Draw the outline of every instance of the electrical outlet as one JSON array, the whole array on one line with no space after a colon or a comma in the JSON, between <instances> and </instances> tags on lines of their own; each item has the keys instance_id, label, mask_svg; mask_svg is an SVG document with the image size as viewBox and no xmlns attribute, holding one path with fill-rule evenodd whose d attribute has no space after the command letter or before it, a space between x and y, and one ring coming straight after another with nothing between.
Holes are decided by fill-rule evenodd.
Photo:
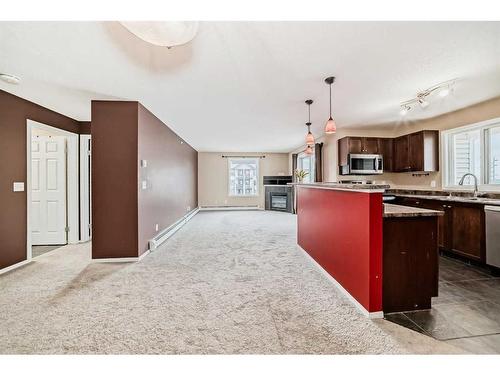
<instances>
[{"instance_id":1,"label":"electrical outlet","mask_svg":"<svg viewBox=\"0 0 500 375\"><path fill-rule=\"evenodd\" d=\"M143 159L142 161L141 159L141 166L142 168L146 168L147 166L147 160Z\"/></svg>"},{"instance_id":2,"label":"electrical outlet","mask_svg":"<svg viewBox=\"0 0 500 375\"><path fill-rule=\"evenodd\" d=\"M155 231L158 232L159 228L159 224L155 224Z\"/></svg>"},{"instance_id":3,"label":"electrical outlet","mask_svg":"<svg viewBox=\"0 0 500 375\"><path fill-rule=\"evenodd\" d=\"M143 190L147 189L147 181L145 180L143 180L141 184L141 186Z\"/></svg>"},{"instance_id":4,"label":"electrical outlet","mask_svg":"<svg viewBox=\"0 0 500 375\"><path fill-rule=\"evenodd\" d=\"M187 211L188 213L191 209L191 207L189 206L187 206Z\"/></svg>"},{"instance_id":5,"label":"electrical outlet","mask_svg":"<svg viewBox=\"0 0 500 375\"><path fill-rule=\"evenodd\" d=\"M435 188L436 186L436 181L434 180L432 180L430 184L431 187Z\"/></svg>"}]
</instances>

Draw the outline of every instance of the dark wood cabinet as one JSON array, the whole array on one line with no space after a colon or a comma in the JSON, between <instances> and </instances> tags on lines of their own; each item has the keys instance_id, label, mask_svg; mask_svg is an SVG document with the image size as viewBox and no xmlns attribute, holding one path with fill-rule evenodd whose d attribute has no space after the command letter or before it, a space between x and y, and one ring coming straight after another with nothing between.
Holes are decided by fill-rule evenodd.
<instances>
[{"instance_id":1,"label":"dark wood cabinet","mask_svg":"<svg viewBox=\"0 0 500 375\"><path fill-rule=\"evenodd\" d=\"M379 138L363 138L363 147L362 151L363 153L372 154L380 154L379 144L380 140Z\"/></svg>"},{"instance_id":2,"label":"dark wood cabinet","mask_svg":"<svg viewBox=\"0 0 500 375\"><path fill-rule=\"evenodd\" d=\"M383 267L384 271L383 284L383 309L384 313L422 309L427 309L431 307L431 297L437 296L438 286L438 266L437 229L437 217L419 217L385 218L383 224Z\"/></svg>"},{"instance_id":3,"label":"dark wood cabinet","mask_svg":"<svg viewBox=\"0 0 500 375\"><path fill-rule=\"evenodd\" d=\"M440 249L447 249L451 247L451 235L450 231L451 227L451 222L452 206L448 204L444 201L434 200L421 200L419 204L420 207L444 212L444 215L438 217L438 245Z\"/></svg>"},{"instance_id":4,"label":"dark wood cabinet","mask_svg":"<svg viewBox=\"0 0 500 375\"><path fill-rule=\"evenodd\" d=\"M425 171L424 165L425 153L425 146L423 141L424 137L424 132L419 132L417 133L413 133L408 135L408 154L409 167L411 171Z\"/></svg>"},{"instance_id":5,"label":"dark wood cabinet","mask_svg":"<svg viewBox=\"0 0 500 375\"><path fill-rule=\"evenodd\" d=\"M379 141L379 150L383 157L383 166L384 172L393 172L394 170L394 159L393 157L394 153L393 148L394 144L394 140L391 138L380 138Z\"/></svg>"},{"instance_id":6,"label":"dark wood cabinet","mask_svg":"<svg viewBox=\"0 0 500 375\"><path fill-rule=\"evenodd\" d=\"M443 200L414 198L410 197L401 197L397 199L396 203L409 206L425 208L443 211L445 215L438 218L438 245L441 250L447 251L478 262L485 263L485 228L484 205L477 203L449 202Z\"/></svg>"},{"instance_id":7,"label":"dark wood cabinet","mask_svg":"<svg viewBox=\"0 0 500 375\"><path fill-rule=\"evenodd\" d=\"M369 137L343 137L338 142L339 162L339 166L347 165L348 161L348 154L377 154L381 153L380 151L379 138Z\"/></svg>"},{"instance_id":8,"label":"dark wood cabinet","mask_svg":"<svg viewBox=\"0 0 500 375\"><path fill-rule=\"evenodd\" d=\"M439 138L438 131L426 130L395 138L394 143L394 151L395 165L394 170L397 172L434 172L439 170Z\"/></svg>"},{"instance_id":9,"label":"dark wood cabinet","mask_svg":"<svg viewBox=\"0 0 500 375\"><path fill-rule=\"evenodd\" d=\"M448 250L471 259L479 261L485 261L485 241L484 208L482 205L470 204L457 204L453 206L451 218L452 235L451 242L451 246Z\"/></svg>"},{"instance_id":10,"label":"dark wood cabinet","mask_svg":"<svg viewBox=\"0 0 500 375\"><path fill-rule=\"evenodd\" d=\"M363 152L363 138L359 137L352 137L348 138L348 153L351 153L358 154Z\"/></svg>"},{"instance_id":11,"label":"dark wood cabinet","mask_svg":"<svg viewBox=\"0 0 500 375\"><path fill-rule=\"evenodd\" d=\"M409 140L408 136L401 136L403 137L398 137L394 139L394 172L406 172L410 170L409 155Z\"/></svg>"},{"instance_id":12,"label":"dark wood cabinet","mask_svg":"<svg viewBox=\"0 0 500 375\"><path fill-rule=\"evenodd\" d=\"M439 170L439 138L438 131L429 130L425 130L394 138L364 137L345 137L338 140L338 154L339 167L347 165L349 154L382 154L384 161L384 171L389 172L433 172Z\"/></svg>"}]
</instances>

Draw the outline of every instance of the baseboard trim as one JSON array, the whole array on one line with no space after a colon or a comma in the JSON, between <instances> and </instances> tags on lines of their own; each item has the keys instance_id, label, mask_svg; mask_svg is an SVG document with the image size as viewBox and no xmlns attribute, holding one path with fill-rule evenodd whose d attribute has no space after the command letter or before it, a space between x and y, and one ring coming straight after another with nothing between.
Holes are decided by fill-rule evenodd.
<instances>
[{"instance_id":1,"label":"baseboard trim","mask_svg":"<svg viewBox=\"0 0 500 375\"><path fill-rule=\"evenodd\" d=\"M137 262L141 260L150 253L150 250L147 250L146 252L137 257L132 257L112 258L99 258L91 259L92 263L112 263L133 262Z\"/></svg>"},{"instance_id":2,"label":"baseboard trim","mask_svg":"<svg viewBox=\"0 0 500 375\"><path fill-rule=\"evenodd\" d=\"M201 208L200 206L200 211L237 211L256 210L260 210L262 209L257 206L202 206Z\"/></svg>"},{"instance_id":3,"label":"baseboard trim","mask_svg":"<svg viewBox=\"0 0 500 375\"><path fill-rule=\"evenodd\" d=\"M22 261L7 267L0 269L0 275L14 270L18 268L28 264L32 262L32 259L29 259Z\"/></svg>"},{"instance_id":4,"label":"baseboard trim","mask_svg":"<svg viewBox=\"0 0 500 375\"><path fill-rule=\"evenodd\" d=\"M313 258L299 245L297 245L307 259L309 259L323 275L325 275L328 280L340 291L349 299L351 303L353 303L363 315L371 319L378 319L383 318L383 311L370 312L353 297L335 278L331 275Z\"/></svg>"}]
</instances>

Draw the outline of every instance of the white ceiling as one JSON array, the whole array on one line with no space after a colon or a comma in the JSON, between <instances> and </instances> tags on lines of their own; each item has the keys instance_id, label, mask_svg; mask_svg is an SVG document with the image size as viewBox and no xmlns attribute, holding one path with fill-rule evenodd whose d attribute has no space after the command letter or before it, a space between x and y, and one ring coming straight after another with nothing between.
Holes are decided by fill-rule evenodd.
<instances>
[{"instance_id":1,"label":"white ceiling","mask_svg":"<svg viewBox=\"0 0 500 375\"><path fill-rule=\"evenodd\" d=\"M0 81L0 88L38 103L79 120L90 120L90 100L95 99L117 99L138 100L199 151L237 151L282 152L294 149L303 143L306 130L306 99L313 99L312 111L313 133L319 135L328 116L328 87L323 81L326 76L335 75L337 79L333 86L333 111L339 128L399 121L399 103L414 96L417 91L452 78L460 78L453 95L444 99L436 98L426 110L414 110L407 116L408 120L434 116L500 95L500 22L201 22L197 37L187 45L169 49L149 45L131 34L117 22L0 22L0 72L18 75L23 81L18 87Z\"/></svg>"}]
</instances>

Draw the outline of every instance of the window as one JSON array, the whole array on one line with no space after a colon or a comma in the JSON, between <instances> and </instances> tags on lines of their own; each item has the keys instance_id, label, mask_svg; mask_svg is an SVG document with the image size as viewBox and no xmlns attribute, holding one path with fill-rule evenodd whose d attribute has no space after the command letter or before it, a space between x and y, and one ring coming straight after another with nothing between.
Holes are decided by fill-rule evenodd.
<instances>
[{"instance_id":1,"label":"window","mask_svg":"<svg viewBox=\"0 0 500 375\"><path fill-rule=\"evenodd\" d=\"M228 158L229 174L229 196L257 196L259 191L259 158Z\"/></svg>"},{"instance_id":2,"label":"window","mask_svg":"<svg viewBox=\"0 0 500 375\"><path fill-rule=\"evenodd\" d=\"M489 184L500 184L500 126L498 126L493 128L489 129L489 142L488 146L489 150L488 162L489 170Z\"/></svg>"},{"instance_id":3,"label":"window","mask_svg":"<svg viewBox=\"0 0 500 375\"><path fill-rule=\"evenodd\" d=\"M500 119L495 120L459 128L443 132L443 138L444 154L443 158L444 164L444 171L443 178L445 187L457 187L460 180L465 173L473 173L478 179L478 184L483 185L487 188L496 185L500 185ZM474 179L469 176L464 179L464 185L474 185ZM495 186L495 188L500 188L500 186Z\"/></svg>"},{"instance_id":4,"label":"window","mask_svg":"<svg viewBox=\"0 0 500 375\"><path fill-rule=\"evenodd\" d=\"M308 155L304 153L302 153L298 155L297 165L297 169L302 170L309 172L309 174L304 178L303 182L306 183L310 183L315 181L315 159L314 154L312 155Z\"/></svg>"}]
</instances>

